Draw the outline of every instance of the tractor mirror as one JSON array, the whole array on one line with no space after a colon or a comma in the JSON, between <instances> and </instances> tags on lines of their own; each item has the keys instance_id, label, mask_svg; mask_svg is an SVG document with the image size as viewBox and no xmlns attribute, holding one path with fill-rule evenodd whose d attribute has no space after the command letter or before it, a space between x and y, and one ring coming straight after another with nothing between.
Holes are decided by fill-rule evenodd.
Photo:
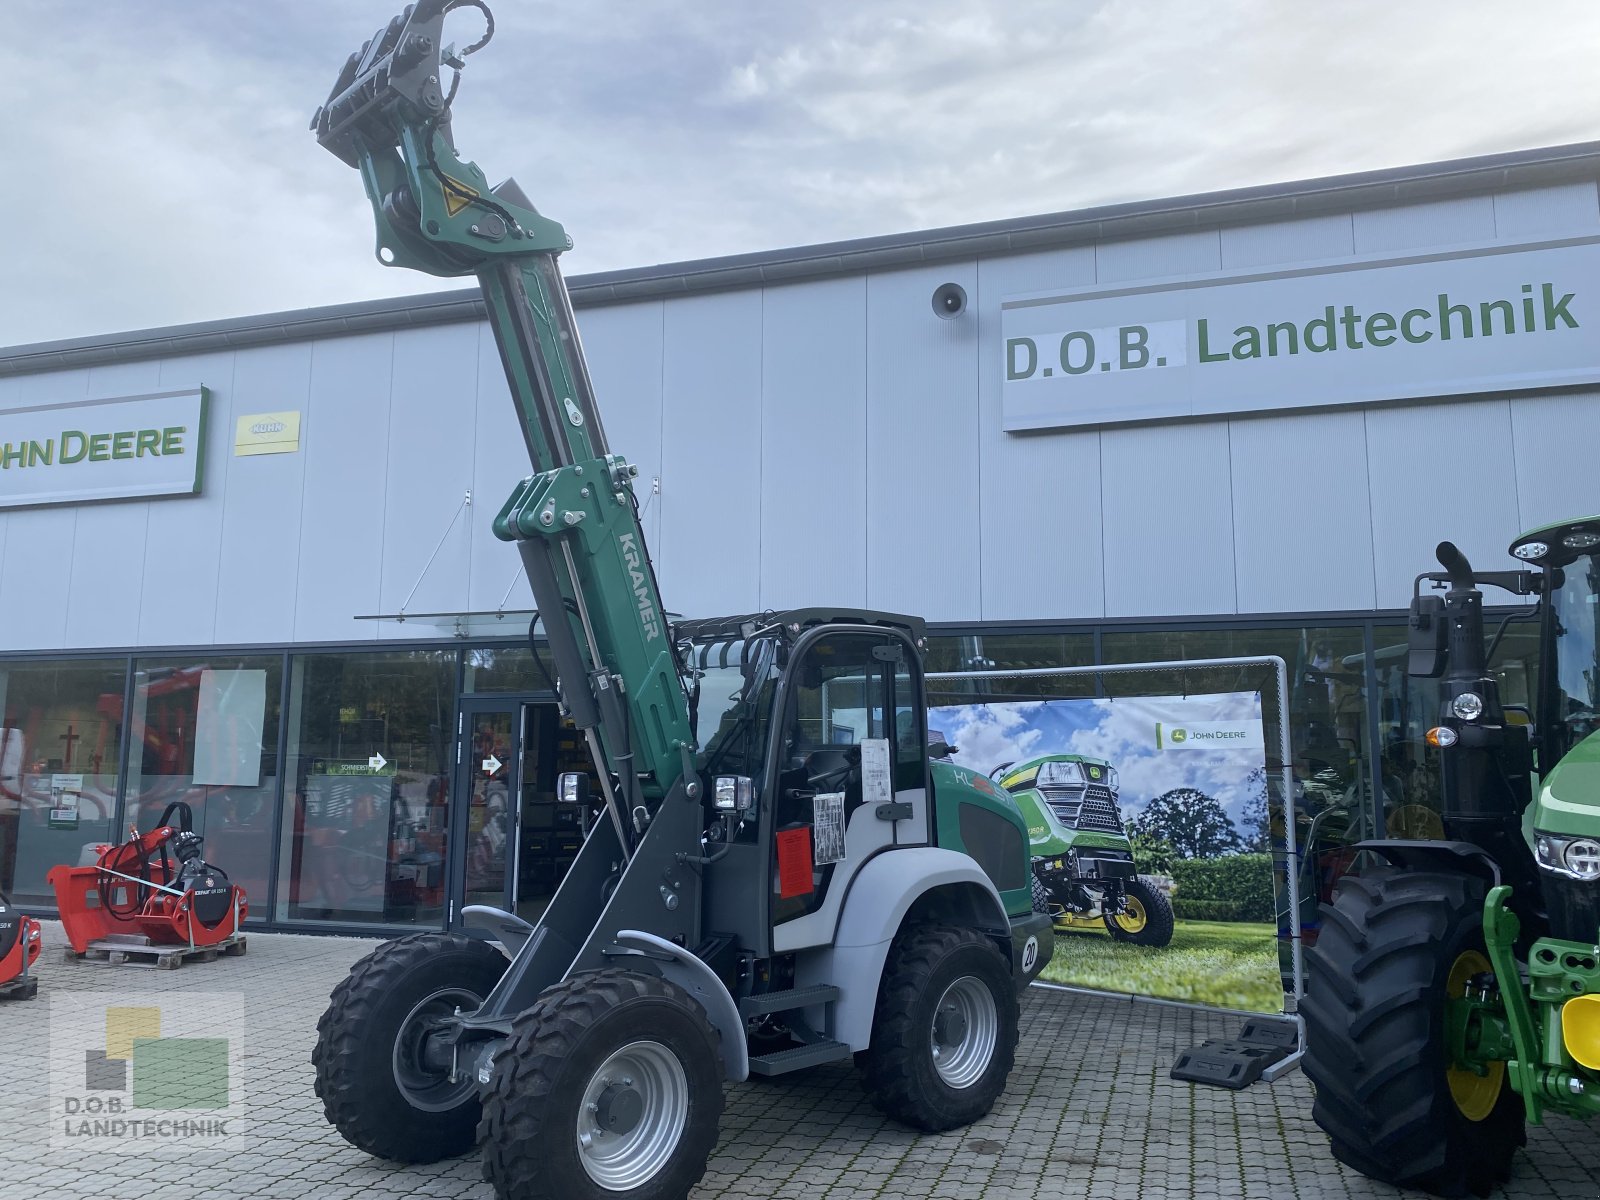
<instances>
[{"instance_id":1,"label":"tractor mirror","mask_svg":"<svg viewBox=\"0 0 1600 1200\"><path fill-rule=\"evenodd\" d=\"M567 804L586 804L589 799L589 776L581 772L570 772L559 775L557 783L557 798L559 802Z\"/></svg>"},{"instance_id":2,"label":"tractor mirror","mask_svg":"<svg viewBox=\"0 0 1600 1200\"><path fill-rule=\"evenodd\" d=\"M1436 594L1415 595L1410 607L1408 626L1408 676L1425 678L1437 678L1444 672L1447 643L1447 628L1444 599Z\"/></svg>"}]
</instances>

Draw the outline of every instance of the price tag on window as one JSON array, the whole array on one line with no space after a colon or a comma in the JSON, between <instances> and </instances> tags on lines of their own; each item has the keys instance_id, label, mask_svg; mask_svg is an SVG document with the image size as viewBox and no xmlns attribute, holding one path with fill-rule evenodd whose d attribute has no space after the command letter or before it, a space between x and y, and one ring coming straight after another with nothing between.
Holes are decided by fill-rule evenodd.
<instances>
[{"instance_id":1,"label":"price tag on window","mask_svg":"<svg viewBox=\"0 0 1600 1200\"><path fill-rule=\"evenodd\" d=\"M875 809L877 805L891 802L893 798L889 739L869 738L860 742L863 797L864 804Z\"/></svg>"}]
</instances>

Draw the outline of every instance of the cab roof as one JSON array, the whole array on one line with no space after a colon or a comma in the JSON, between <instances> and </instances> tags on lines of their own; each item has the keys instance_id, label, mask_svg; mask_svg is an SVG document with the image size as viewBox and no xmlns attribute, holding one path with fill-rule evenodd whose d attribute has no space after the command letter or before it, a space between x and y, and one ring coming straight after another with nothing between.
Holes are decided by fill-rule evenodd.
<instances>
[{"instance_id":1,"label":"cab roof","mask_svg":"<svg viewBox=\"0 0 1600 1200\"><path fill-rule=\"evenodd\" d=\"M1533 528L1515 539L1509 548L1509 554L1523 561L1538 566L1563 566L1593 551L1600 546L1600 516L1590 516Z\"/></svg>"}]
</instances>

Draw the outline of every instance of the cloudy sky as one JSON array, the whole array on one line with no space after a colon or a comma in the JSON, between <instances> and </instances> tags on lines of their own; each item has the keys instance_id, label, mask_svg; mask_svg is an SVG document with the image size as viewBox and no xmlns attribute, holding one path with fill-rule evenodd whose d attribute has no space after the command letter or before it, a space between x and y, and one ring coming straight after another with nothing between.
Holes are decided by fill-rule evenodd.
<instances>
[{"instance_id":1,"label":"cloudy sky","mask_svg":"<svg viewBox=\"0 0 1600 1200\"><path fill-rule=\"evenodd\" d=\"M1246 809L1252 795L1249 772L1264 767L1264 752L1260 747L1232 750L1156 749L1155 724L1159 722L1168 728L1223 721L1260 721L1262 712L1258 693L1221 693L1183 697L1132 697L1120 699L1067 699L1027 702L1002 701L930 708L929 727L940 731L957 750L953 763L986 775L1000 765L1050 753L1078 754L1111 763L1119 773L1120 805L1125 821L1137 816L1151 800L1175 788L1192 787L1220 801L1237 828L1244 833Z\"/></svg>"},{"instance_id":2,"label":"cloudy sky","mask_svg":"<svg viewBox=\"0 0 1600 1200\"><path fill-rule=\"evenodd\" d=\"M1508 6L1496 0L1349 0L1320 4L1267 0L627 0L497 0L497 40L472 63L455 108L458 143L494 180L513 173L543 211L564 222L578 244L565 269L579 273L1289 180L1600 138L1593 59L1600 37L1600 3L1563 0ZM11 100L3 143L0 346L460 286L378 266L371 257L371 223L356 175L318 148L305 126L345 56L400 6L397 0L8 0L0 66ZM478 14L460 12L453 40L476 37Z\"/></svg>"}]
</instances>

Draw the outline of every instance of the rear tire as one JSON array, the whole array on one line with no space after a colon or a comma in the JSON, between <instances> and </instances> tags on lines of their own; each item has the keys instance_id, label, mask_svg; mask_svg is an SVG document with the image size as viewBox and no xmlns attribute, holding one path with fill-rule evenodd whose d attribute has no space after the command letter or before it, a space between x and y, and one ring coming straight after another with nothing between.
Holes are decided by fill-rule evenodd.
<instances>
[{"instance_id":1,"label":"rear tire","mask_svg":"<svg viewBox=\"0 0 1600 1200\"><path fill-rule=\"evenodd\" d=\"M318 1023L318 1040L312 1056L316 1089L327 1119L349 1143L375 1156L399 1162L426 1163L463 1154L475 1146L479 1107L476 1086L470 1078L455 1085L420 1062L420 1032L430 1020L479 1007L505 971L507 959L489 944L457 934L425 933L386 942L357 963L332 993L329 1006Z\"/></svg>"},{"instance_id":2,"label":"rear tire","mask_svg":"<svg viewBox=\"0 0 1600 1200\"><path fill-rule=\"evenodd\" d=\"M864 1072L866 1093L873 1104L891 1118L932 1133L967 1125L987 1115L1004 1089L1013 1064L1018 1035L1019 1006L1009 964L991 940L974 928L924 926L902 931L890 951L880 985L870 1047L856 1057Z\"/></svg>"},{"instance_id":3,"label":"rear tire","mask_svg":"<svg viewBox=\"0 0 1600 1200\"><path fill-rule=\"evenodd\" d=\"M533 1006L515 1018L509 1043L496 1056L480 1129L484 1176L500 1200L682 1200L703 1175L716 1140L723 1103L723 1068L718 1040L699 1005L684 990L663 979L621 970L582 972L542 992Z\"/></svg>"},{"instance_id":4,"label":"rear tire","mask_svg":"<svg viewBox=\"0 0 1600 1200\"><path fill-rule=\"evenodd\" d=\"M1308 1028L1304 1071L1316 1086L1315 1121L1330 1137L1335 1158L1372 1179L1445 1197L1484 1196L1509 1178L1513 1154L1525 1141L1523 1105L1499 1063L1483 1078L1451 1065L1445 1019L1447 995L1464 988L1464 977L1488 969L1482 926L1485 885L1474 877L1452 872L1402 871L1386 868L1339 880L1332 903L1322 906L1323 923L1316 945L1307 949L1308 993L1301 1008Z\"/></svg>"},{"instance_id":5,"label":"rear tire","mask_svg":"<svg viewBox=\"0 0 1600 1200\"><path fill-rule=\"evenodd\" d=\"M1129 912L1122 914L1107 914L1103 920L1113 940L1130 944L1153 947L1164 947L1171 942L1175 927L1175 918L1170 899L1159 889L1141 877L1134 877L1124 884Z\"/></svg>"}]
</instances>

